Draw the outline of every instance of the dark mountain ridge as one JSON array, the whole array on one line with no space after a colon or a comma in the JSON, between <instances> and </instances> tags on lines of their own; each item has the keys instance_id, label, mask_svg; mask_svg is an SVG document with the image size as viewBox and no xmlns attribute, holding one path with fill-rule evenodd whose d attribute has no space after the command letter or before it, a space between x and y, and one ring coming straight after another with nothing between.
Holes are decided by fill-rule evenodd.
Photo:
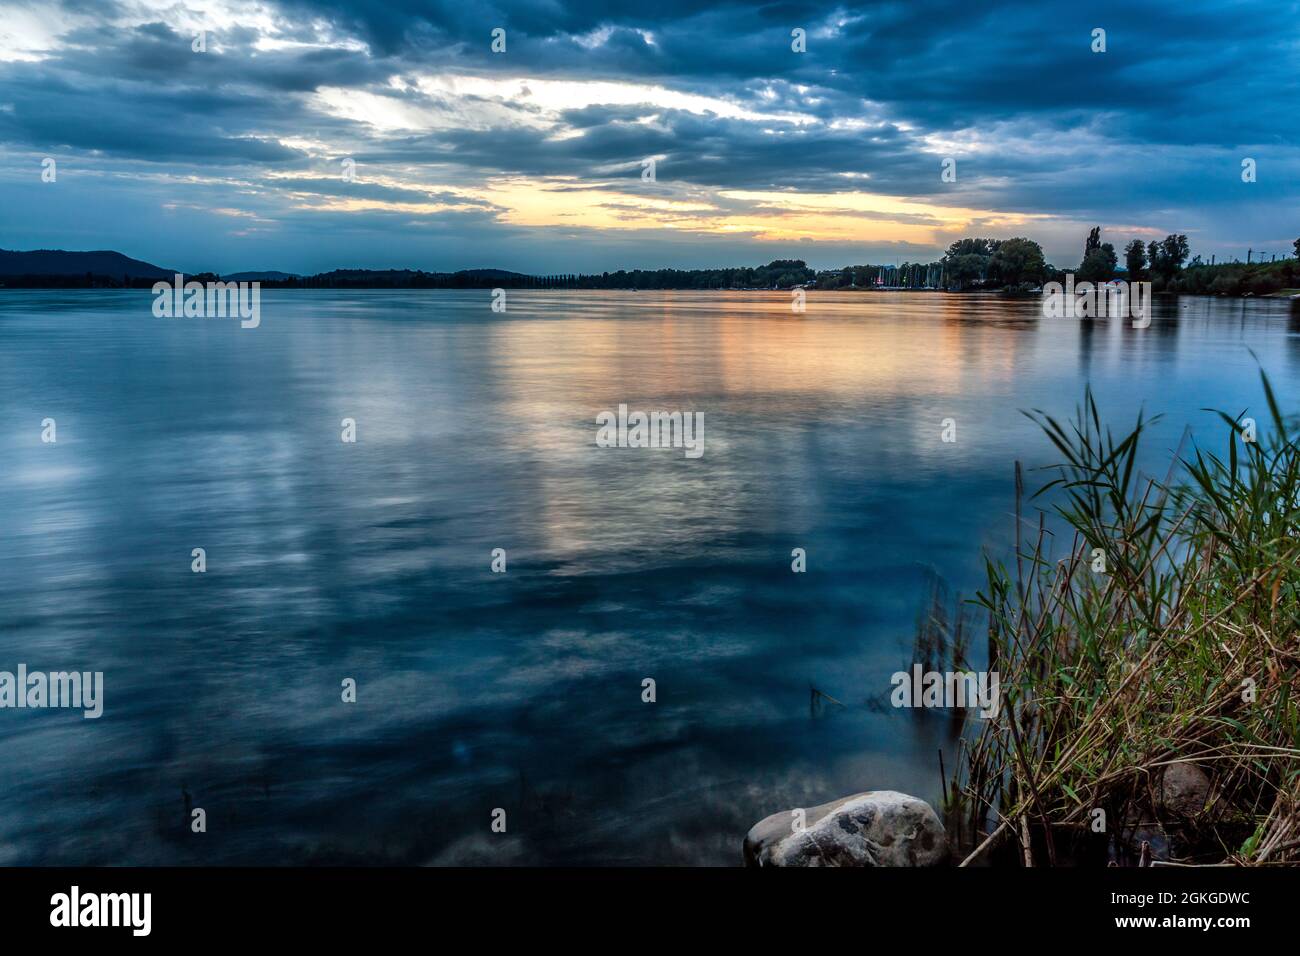
<instances>
[{"instance_id":1,"label":"dark mountain ridge","mask_svg":"<svg viewBox=\"0 0 1300 956\"><path fill-rule=\"evenodd\" d=\"M80 251L49 250L17 251L0 250L0 276L102 276L114 279L125 277L133 279L155 279L170 278L175 271L131 258L112 250Z\"/></svg>"}]
</instances>

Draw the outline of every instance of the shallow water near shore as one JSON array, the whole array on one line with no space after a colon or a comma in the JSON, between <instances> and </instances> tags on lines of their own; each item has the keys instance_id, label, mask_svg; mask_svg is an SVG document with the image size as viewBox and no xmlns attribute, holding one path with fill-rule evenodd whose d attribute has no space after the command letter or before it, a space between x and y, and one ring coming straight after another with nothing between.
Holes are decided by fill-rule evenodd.
<instances>
[{"instance_id":1,"label":"shallow water near shore","mask_svg":"<svg viewBox=\"0 0 1300 956\"><path fill-rule=\"evenodd\" d=\"M1186 425L1196 442L1220 451L1225 427L1205 407L1267 419L1257 375L1262 363L1286 411L1300 408L1300 313L1290 301L1157 298L1152 325L1040 318L1039 302L987 295L811 293L801 316L784 293L509 292L507 313L491 312L491 292L263 291L258 329L232 319L154 319L147 291L0 291L0 669L103 671L104 716L90 721L74 710L0 710L0 864L277 864L282 863L737 864L743 832L766 814L873 788L939 798L938 748L955 760L944 718L867 706L888 696L891 673L911 668L911 634L936 576L964 596L979 586L983 548L1005 556L1013 533L1013 461L1022 460L1032 492L1053 449L1021 408L1068 417L1090 381L1102 413L1118 431L1144 410L1165 415L1144 440L1143 467L1163 478ZM596 447L597 415L619 408L703 413L703 452ZM188 832L189 807L207 811L207 833ZM791 549L807 550L808 572L791 573ZM810 710L811 685L840 701ZM507 810L507 833L490 832L492 809ZM357 443L340 442L342 419L356 420ZM507 573L490 572L493 548L506 550ZM192 548L206 549L207 572L191 572ZM344 678L357 680L356 703L339 699ZM40 440L45 418L57 422L57 443ZM656 681L657 702L642 702L643 679ZM950 417L957 441L939 440Z\"/></svg>"}]
</instances>

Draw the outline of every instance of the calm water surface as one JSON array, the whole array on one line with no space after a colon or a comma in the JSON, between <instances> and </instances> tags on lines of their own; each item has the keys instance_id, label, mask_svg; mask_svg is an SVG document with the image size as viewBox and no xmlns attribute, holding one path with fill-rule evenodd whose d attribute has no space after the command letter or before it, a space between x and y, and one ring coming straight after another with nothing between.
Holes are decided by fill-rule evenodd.
<instances>
[{"instance_id":1,"label":"calm water surface","mask_svg":"<svg viewBox=\"0 0 1300 956\"><path fill-rule=\"evenodd\" d=\"M1069 415L1088 381L1114 423L1128 425L1139 408L1167 414L1146 443L1145 467L1163 476L1184 427L1216 449L1223 435L1205 406L1264 414L1253 349L1289 409L1300 407L1300 315L1288 301L1163 300L1151 328L1037 318L1037 303L986 296L811 294L805 316L791 315L788 294L510 292L508 313L492 313L489 292L264 292L260 329L229 320L154 319L148 292L8 292L0 304L0 670L103 670L106 713L96 722L70 710L0 710L0 864L565 863L736 864L744 830L767 813L877 787L937 798L945 722L868 706L907 663L914 624L936 575L965 595L978 586L983 548L1002 554L1012 534L1013 460L1032 468L1051 461L1048 444L1020 408ZM595 415L618 406L704 412L705 454L595 447ZM810 684L845 704L810 716ZM208 811L208 833L188 833L187 801ZM507 549L508 573L489 572L492 549ZM340 442L340 419L356 419L358 443ZM488 832L495 807L507 809L508 833ZM807 549L808 573L790 573L794 547ZM41 443L42 419L57 420L57 444ZM340 682L357 679L357 703L341 703ZM190 572L194 547L207 549L207 573ZM658 703L641 702L644 677L657 680ZM956 419L957 442L939 441L942 419Z\"/></svg>"}]
</instances>

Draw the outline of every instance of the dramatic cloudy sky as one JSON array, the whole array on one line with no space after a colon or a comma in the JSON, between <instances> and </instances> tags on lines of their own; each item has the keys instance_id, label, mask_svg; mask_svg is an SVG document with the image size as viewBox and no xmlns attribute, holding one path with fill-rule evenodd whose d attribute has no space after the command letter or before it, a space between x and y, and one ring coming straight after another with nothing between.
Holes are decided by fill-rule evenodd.
<instances>
[{"instance_id":1,"label":"dramatic cloudy sky","mask_svg":"<svg viewBox=\"0 0 1300 956\"><path fill-rule=\"evenodd\" d=\"M933 257L960 235L1031 236L1063 267L1077 264L1087 228L1097 223L1114 243L1185 231L1195 253L1245 256L1247 248L1282 253L1300 233L1300 4L1292 2L948 2L707 4L664 0L212 0L0 0L0 248L112 249L178 269L315 271L344 266L443 269L490 266L529 271L593 271L639 266L746 264L797 256L818 267ZM1242 183L1241 161L1256 160L1258 182ZM1106 29L1107 53L1090 51L1095 27ZM57 182L40 181L45 157L57 160ZM807 53L790 49L794 28L806 30ZM956 160L957 182L941 181L943 159ZM506 52L491 52L493 29L506 30ZM642 160L654 157L657 180L642 182ZM206 53L192 50L198 30L206 30ZM356 161L356 180L343 180L346 159Z\"/></svg>"}]
</instances>

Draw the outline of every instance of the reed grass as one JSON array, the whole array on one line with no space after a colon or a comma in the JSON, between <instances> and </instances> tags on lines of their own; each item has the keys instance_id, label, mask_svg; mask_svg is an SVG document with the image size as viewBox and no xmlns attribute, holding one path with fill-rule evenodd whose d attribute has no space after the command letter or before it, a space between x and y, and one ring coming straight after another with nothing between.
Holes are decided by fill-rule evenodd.
<instances>
[{"instance_id":1,"label":"reed grass","mask_svg":"<svg viewBox=\"0 0 1300 956\"><path fill-rule=\"evenodd\" d=\"M967 717L956 767L945 789L945 814L966 866L1013 847L1019 865L1038 866L1077 860L1079 839L1094 839L1095 809L1104 809L1111 858L1121 828L1158 810L1153 795L1164 767L1190 761L1211 777L1213 796L1194 823L1203 851L1193 861L1256 865L1300 864L1300 712L1295 689L1300 653L1300 450L1267 380L1260 375L1269 418L1254 442L1243 441L1244 418L1217 412L1227 433L1221 455L1182 444L1165 479L1142 478L1137 471L1139 444L1151 424L1140 416L1132 429L1118 437L1103 425L1090 390L1070 421L1062 422L1041 411L1030 413L1062 456L1035 497L1049 495L1072 543L1065 558L1051 559L1045 515L1032 525L1023 517L1022 477L1017 463L1017 541L1014 568L986 557L986 583L973 601L988 614L988 669L1000 672L1003 705L994 719Z\"/></svg>"}]
</instances>

